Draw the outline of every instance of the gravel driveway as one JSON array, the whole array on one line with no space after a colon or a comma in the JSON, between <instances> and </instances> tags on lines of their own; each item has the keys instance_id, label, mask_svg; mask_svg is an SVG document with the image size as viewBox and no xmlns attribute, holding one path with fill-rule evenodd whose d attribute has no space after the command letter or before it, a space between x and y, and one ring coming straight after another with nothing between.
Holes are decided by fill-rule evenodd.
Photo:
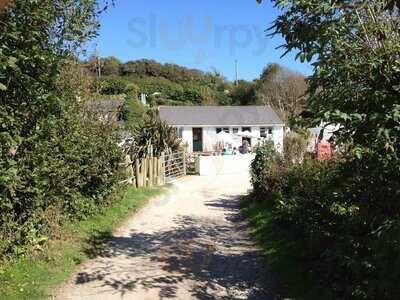
<instances>
[{"instance_id":1,"label":"gravel driveway","mask_svg":"<svg viewBox=\"0 0 400 300\"><path fill-rule=\"evenodd\" d=\"M144 209L125 224L108 243L104 252L99 256L85 263L70 280L57 294L56 299L136 299L140 300L169 299L274 299L266 290L269 280L267 271L247 233L247 227L238 210L240 196L246 193L250 187L248 173L235 174L210 177L187 177L176 182L171 193L153 200Z\"/></svg>"}]
</instances>

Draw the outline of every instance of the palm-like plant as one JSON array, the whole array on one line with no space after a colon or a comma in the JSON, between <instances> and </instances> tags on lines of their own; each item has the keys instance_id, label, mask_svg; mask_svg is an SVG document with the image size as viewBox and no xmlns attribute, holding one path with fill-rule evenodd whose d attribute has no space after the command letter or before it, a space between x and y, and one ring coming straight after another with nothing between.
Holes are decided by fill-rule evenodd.
<instances>
[{"instance_id":1,"label":"palm-like plant","mask_svg":"<svg viewBox=\"0 0 400 300\"><path fill-rule=\"evenodd\" d=\"M130 151L133 158L138 158L148 156L160 156L163 152L167 154L178 150L181 146L181 141L177 135L176 129L163 122L160 118L157 110L149 110L141 123L134 127L133 132L133 142Z\"/></svg>"}]
</instances>

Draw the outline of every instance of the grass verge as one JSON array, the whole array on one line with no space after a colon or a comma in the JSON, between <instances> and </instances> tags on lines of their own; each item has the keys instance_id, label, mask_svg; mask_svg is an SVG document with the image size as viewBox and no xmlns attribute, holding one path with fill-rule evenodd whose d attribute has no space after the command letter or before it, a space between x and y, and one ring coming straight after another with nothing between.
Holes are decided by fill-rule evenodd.
<instances>
[{"instance_id":1,"label":"grass verge","mask_svg":"<svg viewBox=\"0 0 400 300\"><path fill-rule=\"evenodd\" d=\"M6 266L0 268L0 299L43 299L47 297L56 286L71 276L77 265L96 254L100 249L107 238L111 237L114 231L130 216L147 202L151 198L163 192L164 188L152 188L140 189L128 188L120 194L119 199L111 206L104 209L101 213L80 222L72 224L67 224L61 228L59 238L51 240L45 250L36 257L22 258L12 262Z\"/></svg>"},{"instance_id":2,"label":"grass verge","mask_svg":"<svg viewBox=\"0 0 400 300\"><path fill-rule=\"evenodd\" d=\"M249 196L243 201L242 208L242 212L249 220L253 235L266 260L266 264L271 270L276 280L278 286L276 287L277 291L283 299L307 299L312 300L327 299L332 299L328 291L318 287L315 283L313 276L307 270L307 261L303 254L302 248L302 241L292 233L279 226L273 221L272 206L271 202L267 201L257 202Z\"/></svg>"}]
</instances>

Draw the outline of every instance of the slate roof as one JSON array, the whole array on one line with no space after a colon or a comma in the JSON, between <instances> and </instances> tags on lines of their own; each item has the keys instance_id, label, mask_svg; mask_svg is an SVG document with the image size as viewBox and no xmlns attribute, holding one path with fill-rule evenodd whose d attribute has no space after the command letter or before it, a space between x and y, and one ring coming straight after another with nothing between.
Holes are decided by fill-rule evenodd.
<instances>
[{"instance_id":1,"label":"slate roof","mask_svg":"<svg viewBox=\"0 0 400 300\"><path fill-rule=\"evenodd\" d=\"M186 125L201 126L222 126L235 125L239 126L260 125L283 125L283 123L273 109L268 106L160 106L159 109L161 119L172 126Z\"/></svg>"}]
</instances>

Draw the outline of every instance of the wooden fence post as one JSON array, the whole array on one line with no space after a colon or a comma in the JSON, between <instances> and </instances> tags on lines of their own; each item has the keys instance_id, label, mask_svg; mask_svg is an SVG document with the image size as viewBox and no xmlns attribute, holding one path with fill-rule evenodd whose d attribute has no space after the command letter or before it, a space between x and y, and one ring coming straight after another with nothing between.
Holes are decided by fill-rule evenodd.
<instances>
[{"instance_id":1,"label":"wooden fence post","mask_svg":"<svg viewBox=\"0 0 400 300\"><path fill-rule=\"evenodd\" d=\"M142 158L141 161L141 187L145 187L146 186L147 176L147 169L146 158Z\"/></svg>"},{"instance_id":2,"label":"wooden fence post","mask_svg":"<svg viewBox=\"0 0 400 300\"><path fill-rule=\"evenodd\" d=\"M124 181L129 183L138 188L146 187L159 186L164 185L166 181L166 156L164 152L158 157L146 157L138 158L132 161L131 157L126 156L123 164L126 170L127 180ZM183 153L184 156L183 171L186 175L187 164L186 163L186 153ZM176 167L175 165L174 171Z\"/></svg>"},{"instance_id":3,"label":"wooden fence post","mask_svg":"<svg viewBox=\"0 0 400 300\"><path fill-rule=\"evenodd\" d=\"M148 175L147 182L146 186L149 187L153 186L152 185L153 175L153 161L151 157L148 157L147 159L147 163Z\"/></svg>"},{"instance_id":4,"label":"wooden fence post","mask_svg":"<svg viewBox=\"0 0 400 300\"><path fill-rule=\"evenodd\" d=\"M157 175L158 173L157 183L158 185L162 185L163 184L162 181L163 176L162 167L162 159L160 156L158 159L158 170Z\"/></svg>"},{"instance_id":5,"label":"wooden fence post","mask_svg":"<svg viewBox=\"0 0 400 300\"><path fill-rule=\"evenodd\" d=\"M158 185L158 181L157 183L158 177L158 159L157 157L153 157L153 177L152 184L154 185Z\"/></svg>"},{"instance_id":6,"label":"wooden fence post","mask_svg":"<svg viewBox=\"0 0 400 300\"><path fill-rule=\"evenodd\" d=\"M160 158L161 169L161 173L160 171L161 178L160 179L161 185L164 185L165 183L165 154L163 151Z\"/></svg>"},{"instance_id":7,"label":"wooden fence post","mask_svg":"<svg viewBox=\"0 0 400 300\"><path fill-rule=\"evenodd\" d=\"M187 174L187 166L186 155L186 151L184 148L183 153L183 175L186 176Z\"/></svg>"},{"instance_id":8,"label":"wooden fence post","mask_svg":"<svg viewBox=\"0 0 400 300\"><path fill-rule=\"evenodd\" d=\"M132 159L131 161L130 155L126 155L125 158L125 162L126 170L127 180L128 184L132 185L134 180L134 172L132 164Z\"/></svg>"},{"instance_id":9,"label":"wooden fence post","mask_svg":"<svg viewBox=\"0 0 400 300\"><path fill-rule=\"evenodd\" d=\"M139 159L136 159L135 161L136 181L136 185L138 189L141 185L140 176L140 163Z\"/></svg>"}]
</instances>

